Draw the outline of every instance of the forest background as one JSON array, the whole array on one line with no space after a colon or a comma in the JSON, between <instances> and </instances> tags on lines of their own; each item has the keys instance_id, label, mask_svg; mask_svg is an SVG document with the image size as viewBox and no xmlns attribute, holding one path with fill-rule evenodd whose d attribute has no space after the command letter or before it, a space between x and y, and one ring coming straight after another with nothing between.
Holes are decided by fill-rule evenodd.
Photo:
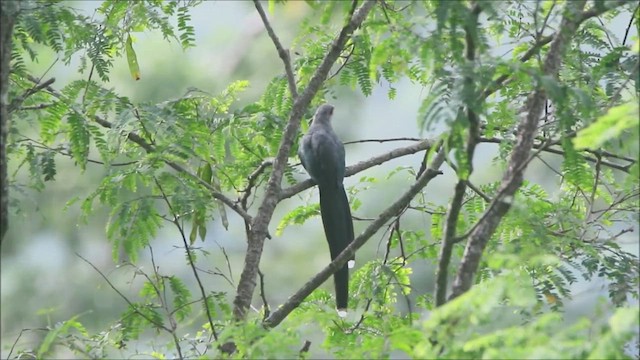
<instances>
[{"instance_id":1,"label":"forest background","mask_svg":"<svg viewBox=\"0 0 640 360\"><path fill-rule=\"evenodd\" d=\"M3 102L3 125L8 117L8 213L1 255L2 358L28 355L68 357L207 357L233 349L232 356L249 357L435 357L500 357L509 354L537 354L541 357L638 356L638 10L634 2L371 2L212 2L179 1L107 2L20 2L12 38L8 100ZM344 142L352 176L345 178L355 218L356 236L364 232L352 281L353 312L343 321L332 310L333 287L326 266L330 260L318 213L317 194L295 156L297 142L316 106L326 101L335 105L334 128ZM514 199L501 190L526 115L538 113L530 160L522 161L525 180ZM290 141L278 168L286 196L272 194L275 161L286 141ZM247 241L265 247L258 266L247 266ZM485 236L477 234L487 214L501 223ZM482 255L474 269L464 268L475 243ZM261 206L268 197L282 200L268 217ZM540 92L545 104L532 112L532 99ZM287 140L286 131L296 122L302 129ZM334 57L323 76L316 76L331 53ZM14 9L2 2L3 24ZM549 60L555 43L560 61L555 66ZM489 211L509 203L501 217ZM568 41L555 36L566 27Z\"/></svg>"}]
</instances>

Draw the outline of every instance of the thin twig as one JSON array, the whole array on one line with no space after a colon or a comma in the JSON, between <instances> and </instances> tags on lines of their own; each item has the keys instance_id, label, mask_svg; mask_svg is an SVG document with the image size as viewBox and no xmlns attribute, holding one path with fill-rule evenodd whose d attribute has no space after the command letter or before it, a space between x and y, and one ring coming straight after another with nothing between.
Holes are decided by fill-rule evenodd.
<instances>
[{"instance_id":1,"label":"thin twig","mask_svg":"<svg viewBox=\"0 0 640 360\"><path fill-rule=\"evenodd\" d=\"M225 259L226 264L229 275L229 277L233 285L234 280L233 277L233 273L228 255L225 248L222 246L216 241L216 244L221 250Z\"/></svg>"},{"instance_id":2,"label":"thin twig","mask_svg":"<svg viewBox=\"0 0 640 360\"><path fill-rule=\"evenodd\" d=\"M350 50L348 54L344 57L344 61L336 71L336 72L328 77L327 80L328 81L332 79L340 73L348 63L355 50L355 42L354 44L352 41Z\"/></svg>"},{"instance_id":3,"label":"thin twig","mask_svg":"<svg viewBox=\"0 0 640 360\"><path fill-rule=\"evenodd\" d=\"M403 141L412 141L416 142L418 141L422 141L425 139L410 137L398 137L400 138L396 138L374 139L366 139L356 140L345 142L342 144L347 145L359 143L375 142L380 143L388 142Z\"/></svg>"},{"instance_id":4,"label":"thin twig","mask_svg":"<svg viewBox=\"0 0 640 360\"><path fill-rule=\"evenodd\" d=\"M628 164L622 165L603 160L600 161L601 165L622 171L628 173L632 165L635 164L635 160L633 159L617 155L607 152L607 156L604 151L597 151L583 150L583 151L596 154L599 152L604 156L609 157L615 157L631 162ZM551 147L557 144L555 141L550 143L540 142L542 143L534 143L532 148L544 152L560 155L565 155L565 151ZM509 140L497 138L486 138L482 137L478 142L487 143L494 143L498 144ZM585 160L592 163L596 163L598 159L593 157L582 155ZM533 154L535 158L536 154Z\"/></svg>"},{"instance_id":5,"label":"thin twig","mask_svg":"<svg viewBox=\"0 0 640 360\"><path fill-rule=\"evenodd\" d=\"M248 197L250 196L252 189L255 185L255 182L259 175L262 174L267 167L273 164L273 161L269 160L264 160L259 166L259 167L250 174L247 179L247 185L245 189L241 191L243 195L240 201L242 208L246 210L247 206Z\"/></svg>"},{"instance_id":6,"label":"thin twig","mask_svg":"<svg viewBox=\"0 0 640 360\"><path fill-rule=\"evenodd\" d=\"M37 330L46 331L50 331L50 329L44 328L36 328L32 329L26 328L28 329L22 329L13 343L10 349L10 351L7 357L7 360L11 359L11 356L19 340L23 334L24 332Z\"/></svg>"},{"instance_id":7,"label":"thin twig","mask_svg":"<svg viewBox=\"0 0 640 360\"><path fill-rule=\"evenodd\" d=\"M473 184L469 181L467 181L467 186L483 199L486 203L490 203L491 202L491 198L487 195L479 188Z\"/></svg>"},{"instance_id":8,"label":"thin twig","mask_svg":"<svg viewBox=\"0 0 640 360\"><path fill-rule=\"evenodd\" d=\"M156 281L161 281L163 291L161 292L154 281L141 269L137 267L134 273L134 278L139 273L143 275L151 285L154 289L162 307L165 311L170 323L171 327L171 334L175 344L179 359L183 359L182 350L180 345L180 341L176 333L177 327L177 322L175 321L174 314L169 308L166 293L166 286L164 286L164 277L159 276L155 262L153 254L152 248L153 247L149 246L152 262L153 269Z\"/></svg>"},{"instance_id":9,"label":"thin twig","mask_svg":"<svg viewBox=\"0 0 640 360\"><path fill-rule=\"evenodd\" d=\"M539 39L543 34L546 27L551 14L553 13L553 9L554 9L556 5L556 1L554 0L550 7L549 8L547 14L544 19L539 31L537 31L536 41L540 40ZM536 6L538 6L539 2L536 2Z\"/></svg>"},{"instance_id":10,"label":"thin twig","mask_svg":"<svg viewBox=\"0 0 640 360\"><path fill-rule=\"evenodd\" d=\"M268 318L270 314L270 310L268 302L266 298L265 288L264 281L264 275L260 269L258 269L258 272L260 284L260 295L263 302L264 311L263 320L263 321L267 319Z\"/></svg>"},{"instance_id":11,"label":"thin twig","mask_svg":"<svg viewBox=\"0 0 640 360\"><path fill-rule=\"evenodd\" d=\"M623 37L622 46L626 46L626 42L628 38L629 33L634 20L637 18L633 15L636 13L637 13L640 8L640 4L632 13L628 24Z\"/></svg>"},{"instance_id":12,"label":"thin twig","mask_svg":"<svg viewBox=\"0 0 640 360\"><path fill-rule=\"evenodd\" d=\"M613 153L602 149L595 150L585 149L584 151L593 154L599 154L604 157L622 160L633 163L635 163L637 160L631 157ZM554 140L548 146L558 145L563 139L576 137L577 131L574 130L567 133L562 134L562 136ZM481 138L480 142L489 142L498 143L510 140L503 138ZM515 131L504 127L496 126L493 130L498 130L505 134L511 134L516 135ZM547 137L541 136L536 136L535 140L539 142L539 144L533 146L539 146L546 141L551 140ZM617 96L623 87L627 85L632 78L632 74L622 85L612 96ZM538 127L539 130L546 126L551 125L553 122L548 122ZM612 107L614 104L610 102L604 108L605 111ZM486 129L485 125L481 125L482 130Z\"/></svg>"},{"instance_id":13,"label":"thin twig","mask_svg":"<svg viewBox=\"0 0 640 360\"><path fill-rule=\"evenodd\" d=\"M285 71L290 93L291 93L293 99L295 100L298 96L295 77L292 69L289 51L284 49L279 39L272 28L266 15L259 1L260 0L254 0L254 5L260 16L269 36L272 40L275 46L279 56L282 60L284 65Z\"/></svg>"},{"instance_id":14,"label":"thin twig","mask_svg":"<svg viewBox=\"0 0 640 360\"><path fill-rule=\"evenodd\" d=\"M34 148L38 148L53 151L59 154L73 159L73 155L68 151L66 151L60 147L58 148L53 148L43 143L20 134L20 135L24 139L16 140L16 144L17 143L28 141L33 143ZM109 163L108 165L112 167L119 167L132 165L138 163L138 161L128 161L130 162L113 163ZM105 162L88 158L86 162L102 165L107 165Z\"/></svg>"},{"instance_id":15,"label":"thin twig","mask_svg":"<svg viewBox=\"0 0 640 360\"><path fill-rule=\"evenodd\" d=\"M36 110L40 110L53 106L53 104L51 103L45 103L41 104L32 106L23 106L17 109L17 111L25 111Z\"/></svg>"},{"instance_id":16,"label":"thin twig","mask_svg":"<svg viewBox=\"0 0 640 360\"><path fill-rule=\"evenodd\" d=\"M594 7L581 13L578 20L578 25L587 20L593 17L598 16L611 9L624 4L633 2L629 0L620 0L613 3L608 7ZM539 38L530 49L521 56L520 62L525 62L538 53L539 50L545 45L551 42L557 34L557 32L551 35ZM500 89L504 83L511 78L511 74L504 74L499 77L490 84L482 94L482 99L485 99Z\"/></svg>"},{"instance_id":17,"label":"thin twig","mask_svg":"<svg viewBox=\"0 0 640 360\"><path fill-rule=\"evenodd\" d=\"M113 290L125 301L134 312L156 327L164 330L171 334L172 331L161 323L156 322L155 320L149 317L145 314L138 310L134 303L133 303L121 292L111 282L98 268L86 259L76 252L75 255L88 264L104 279L111 288Z\"/></svg>"},{"instance_id":18,"label":"thin twig","mask_svg":"<svg viewBox=\"0 0 640 360\"><path fill-rule=\"evenodd\" d=\"M523 63L530 59L545 45L551 42L554 36L552 35L541 38L535 42L533 46L522 55L519 61ZM511 78L511 74L503 74L491 83L482 94L481 99L482 101L497 91L501 89L504 84Z\"/></svg>"},{"instance_id":19,"label":"thin twig","mask_svg":"<svg viewBox=\"0 0 640 360\"><path fill-rule=\"evenodd\" d=\"M163 188L155 176L154 180L158 189L162 195L167 206L174 217L174 223L180 233L181 237L186 253L189 264L197 283L202 296L203 303L212 334L215 340L218 341L218 336L216 332L211 314L211 310L207 300L208 298L197 270L195 264L187 238L183 228L179 221L179 217L178 217L165 193Z\"/></svg>"}]
</instances>

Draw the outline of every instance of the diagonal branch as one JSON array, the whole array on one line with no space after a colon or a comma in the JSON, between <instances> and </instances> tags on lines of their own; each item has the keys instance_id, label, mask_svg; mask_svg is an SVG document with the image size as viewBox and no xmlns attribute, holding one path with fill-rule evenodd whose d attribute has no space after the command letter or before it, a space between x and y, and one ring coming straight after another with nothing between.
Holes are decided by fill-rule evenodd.
<instances>
[{"instance_id":1,"label":"diagonal branch","mask_svg":"<svg viewBox=\"0 0 640 360\"><path fill-rule=\"evenodd\" d=\"M21 95L13 99L9 105L8 110L10 113L20 108L23 102L29 97L34 94L51 85L55 82L55 78L51 78L42 83L37 83L32 87L28 89Z\"/></svg>"},{"instance_id":2,"label":"diagonal branch","mask_svg":"<svg viewBox=\"0 0 640 360\"><path fill-rule=\"evenodd\" d=\"M440 173L439 169L444 162L445 152L444 147L441 147L427 170L423 172L413 185L391 205L386 209L357 237L351 243L342 253L304 285L293 295L263 322L263 326L270 328L277 326L292 311L314 290L327 280L330 276L341 268L352 257L356 250L366 243L382 226L394 216L404 209L417 194L434 178Z\"/></svg>"},{"instance_id":3,"label":"diagonal branch","mask_svg":"<svg viewBox=\"0 0 640 360\"><path fill-rule=\"evenodd\" d=\"M537 127L547 96L542 86L538 85L534 93L529 96L526 102L522 113L525 114L521 120L517 132L517 139L508 163L508 167L502 180L496 196L469 235L468 241L455 279L449 299L454 298L469 290L472 285L483 252L489 240L513 203L515 193L522 183L527 160L533 147L533 142L537 131ZM561 63L562 57L569 45L572 37L578 28L586 0L567 2L559 32L554 37L542 68L543 74L557 78Z\"/></svg>"},{"instance_id":4,"label":"diagonal branch","mask_svg":"<svg viewBox=\"0 0 640 360\"><path fill-rule=\"evenodd\" d=\"M247 203L248 199L251 194L253 187L255 187L257 178L264 172L267 167L272 165L272 160L264 160L258 167L258 168L249 175L247 179L247 185L244 190L240 191L240 192L244 193L240 200L241 205L243 209L247 209Z\"/></svg>"},{"instance_id":5,"label":"diagonal branch","mask_svg":"<svg viewBox=\"0 0 640 360\"><path fill-rule=\"evenodd\" d=\"M259 1L260 0L254 0L254 5L260 16L269 36L272 40L275 46L279 56L282 60L284 65L286 76L290 92L294 101L298 96L295 78L291 65L291 63L289 51L284 49L279 39L272 28L268 19Z\"/></svg>"},{"instance_id":6,"label":"diagonal branch","mask_svg":"<svg viewBox=\"0 0 640 360\"><path fill-rule=\"evenodd\" d=\"M126 297L96 266L80 255L81 254L75 253L78 257L92 267L107 283L129 306L134 312L147 321L151 324L153 324L156 328L161 329L169 333L172 333L172 330L161 323L148 316L144 313L139 310L137 306Z\"/></svg>"},{"instance_id":7,"label":"diagonal branch","mask_svg":"<svg viewBox=\"0 0 640 360\"><path fill-rule=\"evenodd\" d=\"M532 57L545 45L552 41L553 36L546 36L537 40L532 47L527 50L520 58L520 62L524 63L528 61ZM503 74L493 81L482 94L482 99L484 100L497 91L511 78L511 74Z\"/></svg>"},{"instance_id":8,"label":"diagonal branch","mask_svg":"<svg viewBox=\"0 0 640 360\"><path fill-rule=\"evenodd\" d=\"M279 199L279 194L281 190L281 182L288 159L292 145L299 131L301 119L310 103L322 86L332 66L336 62L348 40L356 29L361 25L375 4L375 0L368 0L354 12L338 35L332 42L327 53L313 75L304 91L295 99L278 151L273 163L273 169L266 188L263 201L259 208L258 213L251 225L243 269L238 286L233 310L234 316L237 320L243 320L250 305L256 285L257 270L260 262L265 239L268 233L268 227Z\"/></svg>"}]
</instances>

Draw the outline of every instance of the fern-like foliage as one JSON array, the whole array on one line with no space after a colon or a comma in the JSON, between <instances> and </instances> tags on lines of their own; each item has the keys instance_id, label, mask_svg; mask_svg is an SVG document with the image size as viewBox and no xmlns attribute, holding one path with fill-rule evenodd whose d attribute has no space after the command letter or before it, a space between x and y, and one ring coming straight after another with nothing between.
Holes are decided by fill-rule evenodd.
<instances>
[{"instance_id":1,"label":"fern-like foliage","mask_svg":"<svg viewBox=\"0 0 640 360\"><path fill-rule=\"evenodd\" d=\"M314 356L299 350L308 328L324 332L324 343L317 347L336 358L494 358L517 357L579 358L620 358L637 325L638 312L627 301L638 296L638 258L620 243L637 224L638 176L637 76L639 56L632 46L609 29L618 9L583 21L562 59L559 76L543 74L544 62L563 14L564 2L464 2L460 1L378 2L349 39L304 116L303 130L317 105L344 90L374 97L381 88L390 100L418 95L416 134L441 139L448 165L439 170L467 186L457 219L449 218L451 204L436 202L435 192L450 190L450 183L430 185L394 217L375 255L351 273L349 307L363 313L357 320L336 321L331 292L319 287L275 329L265 330L259 320L235 324L228 295L205 276L221 276L235 288L236 280L219 269L236 265L209 262L207 245L220 229L211 227L215 221L234 236L252 231L253 224L228 214L239 209L243 217L256 215L294 103L283 71L272 75L255 98L245 99L249 81L237 79L215 94L192 86L185 94L158 102L136 102L108 84L114 63L126 55L126 40L155 30L184 49L196 46L196 29L191 22L197 1L103 1L90 17L59 1L32 1L18 19L13 36L9 100L25 98L11 114L8 151L10 164L16 164L10 184L19 191L24 184L38 190L62 178L61 158L70 159L85 177L94 166L97 179L88 194L76 194L83 219L107 209L106 233L114 261L134 269L125 311L106 329L93 335L75 318L51 327L38 347L18 355L41 358L54 354L54 345L62 344L84 358L130 356L149 333L153 341L144 357L220 358L223 344L234 342L236 358L284 358ZM531 95L541 89L548 99L540 118L527 166L530 170L488 242L470 291L438 307L426 287L440 258L445 226L454 220L453 258L445 274L453 276L466 252L467 236L494 207L493 201L504 189L500 179L515 145L524 141L516 135ZM293 4L268 0L269 19L275 25L283 8L301 18L292 41L288 43L296 84L301 95L346 22L361 2L311 1ZM574 292L577 281L604 281L612 314L607 323L601 315L569 325L561 317L564 307L581 294ZM409 162L377 179L369 173L348 189L354 214L372 209L368 204L395 181L414 181L417 172ZM31 62L41 60L43 47L55 53L64 65L77 64L80 77L30 94L42 73L32 73ZM176 274L162 274L153 257L153 248L167 224L176 230L170 244L180 249L179 261L193 274L197 284ZM319 214L319 205L311 202L296 206L276 221L275 237ZM469 156L471 113L481 121L471 145L490 143L496 155L487 162L489 179L471 165L486 160ZM300 182L295 139L281 187ZM268 301L275 279L267 276L262 298ZM609 2L589 2L585 17ZM637 10L624 4L620 8L637 18ZM147 251L154 265L145 267ZM362 217L363 228L372 222ZM230 261L223 247L221 256Z\"/></svg>"}]
</instances>

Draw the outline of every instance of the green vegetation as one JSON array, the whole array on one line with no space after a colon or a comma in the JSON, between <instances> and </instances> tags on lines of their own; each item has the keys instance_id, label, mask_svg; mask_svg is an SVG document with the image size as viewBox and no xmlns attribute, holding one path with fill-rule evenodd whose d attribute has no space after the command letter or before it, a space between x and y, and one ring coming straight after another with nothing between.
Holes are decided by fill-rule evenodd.
<instances>
[{"instance_id":1,"label":"green vegetation","mask_svg":"<svg viewBox=\"0 0 640 360\"><path fill-rule=\"evenodd\" d=\"M85 322L102 310L85 307L68 319L43 326L34 313L33 329L3 334L2 351L9 358L77 357L82 358L302 358L316 356L342 358L639 358L638 259L619 240L638 230L639 173L639 9L635 1L417 1L322 1L253 3L273 44L259 56L283 59L255 100L239 101L250 89L249 80L239 75L215 93L192 87L181 97L138 102L110 83L115 61L125 62L132 82L145 80L144 58L158 55L137 51L140 37L153 32L184 49L209 46L195 41L198 28L191 23L199 1L103 1L93 14L84 14L65 1L2 1L2 32L13 31L10 41L2 41L3 61L3 92L2 190L4 219L29 207L23 195L59 182L61 170L90 180L89 194L73 193L56 211L79 211L79 223L102 222L115 265L132 280L126 286L113 279L110 270L79 256L70 257L115 294L126 309L96 329ZM275 245L269 241L319 216L318 202L300 194L313 190L295 155L298 142L318 104L333 102L347 89L369 97L381 86L390 101L401 101L400 82L409 82L425 90L412 119L390 119L386 126L408 121L417 125L408 145L348 166L346 175L361 179L347 190L355 216L360 216L353 246L281 304L266 304L265 292L278 292L275 270L260 265L263 250ZM381 257L360 256L350 278L350 316L342 320L333 310L333 293L318 287L356 251L375 236L383 239ZM600 279L609 293L592 316L568 322L564 312L578 282ZM204 249L214 226L230 230L245 257L232 265L223 246ZM412 181L396 198L381 204L373 219L358 213L368 205L365 194L384 200L394 177ZM51 79L35 63L50 61L48 53L78 73L67 84ZM169 237L176 250L168 255L187 272L173 273L157 261L153 249L160 236ZM477 185L479 146L494 146L493 180ZM379 177L361 171L410 154L423 154L422 164L409 162ZM296 5L299 24L290 42L279 36L280 13ZM455 174L445 206L433 200L433 181L444 173ZM415 283L417 272L436 272L433 291ZM524 172L536 163L553 179L542 184ZM206 279L219 275L232 284L234 294ZM328 255L328 249L309 249L304 259ZM4 249L20 236L7 237L3 220ZM185 63L173 65L177 74L191 68ZM618 34L611 27L622 18L625 22ZM286 214L273 215L290 198ZM425 221L407 226L417 212ZM214 254L227 262L211 265ZM241 269L241 276L231 277L231 268ZM59 164L72 159L72 170ZM294 256L279 248L279 257Z\"/></svg>"}]
</instances>

